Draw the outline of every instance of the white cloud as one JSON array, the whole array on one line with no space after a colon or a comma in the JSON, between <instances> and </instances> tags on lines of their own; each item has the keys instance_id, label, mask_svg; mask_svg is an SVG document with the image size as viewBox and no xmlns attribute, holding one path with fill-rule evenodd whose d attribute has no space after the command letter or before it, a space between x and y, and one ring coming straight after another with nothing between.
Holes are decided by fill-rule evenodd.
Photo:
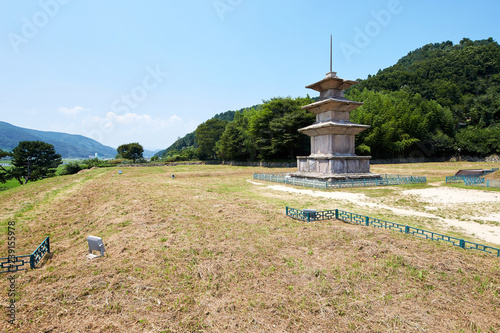
<instances>
[{"instance_id":1,"label":"white cloud","mask_svg":"<svg viewBox=\"0 0 500 333\"><path fill-rule=\"evenodd\" d=\"M190 122L185 122L179 115L172 115L165 118L161 117L154 118L147 114L128 113L120 114L109 112L104 117L96 115L89 117L82 121L82 127L86 129L84 135L108 145L115 146L129 142L138 142L148 147L166 148L171 143L178 137L183 136L197 127Z\"/></svg>"},{"instance_id":2,"label":"white cloud","mask_svg":"<svg viewBox=\"0 0 500 333\"><path fill-rule=\"evenodd\" d=\"M159 118L153 118L147 114L142 115L134 113L128 113L121 115L119 115L113 112L108 112L105 117L95 116L94 115L93 120L94 124L99 125L105 132L113 128L120 127L132 127L136 128L139 127L147 129L151 129L151 125L152 127L158 130L172 126L176 123L183 123L183 119L176 115L171 116L167 119Z\"/></svg>"},{"instance_id":3,"label":"white cloud","mask_svg":"<svg viewBox=\"0 0 500 333\"><path fill-rule=\"evenodd\" d=\"M87 111L89 110L85 108L80 106L76 106L71 108L65 107L60 107L56 110L60 113L67 115L76 115L81 112L83 111Z\"/></svg>"}]
</instances>

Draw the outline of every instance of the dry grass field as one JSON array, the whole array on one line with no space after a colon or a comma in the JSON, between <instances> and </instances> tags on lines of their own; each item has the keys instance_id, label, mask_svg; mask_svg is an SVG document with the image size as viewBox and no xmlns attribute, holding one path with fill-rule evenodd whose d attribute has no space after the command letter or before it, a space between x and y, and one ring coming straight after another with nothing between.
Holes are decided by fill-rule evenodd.
<instances>
[{"instance_id":1,"label":"dry grass field","mask_svg":"<svg viewBox=\"0 0 500 333\"><path fill-rule=\"evenodd\" d=\"M9 221L16 222L16 252L28 255L46 236L50 236L52 253L34 270L16 273L16 324L9 325L6 309L0 313L0 331L7 332L500 332L500 258L477 251L466 251L448 244L423 240L391 231L352 225L336 221L304 223L285 217L285 207L327 209L337 208L429 229L500 247L460 228L453 228L442 221L454 220L498 228L494 218L480 219L500 213L499 191L462 188L439 183L459 169L499 167L488 163L431 163L425 164L372 166L372 172L427 175L431 184L341 190L334 193L337 197L318 195L327 191L293 192L272 187L277 184L251 180L253 172L270 172L283 170L208 165L140 168L110 169L96 169L81 174L49 179L0 192L0 256L6 256L7 242L6 226ZM489 201L455 204L434 204L406 191L424 191L435 187L493 196ZM107 251L105 257L92 260L86 259L88 234L102 237ZM4 310L9 304L7 274L0 275L0 304ZM400 214L411 210L421 215Z\"/></svg>"}]
</instances>

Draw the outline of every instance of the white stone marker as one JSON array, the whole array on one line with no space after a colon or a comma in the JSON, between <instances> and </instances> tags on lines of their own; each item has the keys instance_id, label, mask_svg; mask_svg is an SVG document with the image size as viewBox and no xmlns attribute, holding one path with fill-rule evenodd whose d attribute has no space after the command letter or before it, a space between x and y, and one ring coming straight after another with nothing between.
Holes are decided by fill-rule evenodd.
<instances>
[{"instance_id":1,"label":"white stone marker","mask_svg":"<svg viewBox=\"0 0 500 333\"><path fill-rule=\"evenodd\" d=\"M93 236L89 236L88 235L87 240L89 247L89 255L86 256L90 259L91 259L104 256L105 248L102 239L99 237ZM99 251L101 255L99 256L93 254L92 251Z\"/></svg>"}]
</instances>

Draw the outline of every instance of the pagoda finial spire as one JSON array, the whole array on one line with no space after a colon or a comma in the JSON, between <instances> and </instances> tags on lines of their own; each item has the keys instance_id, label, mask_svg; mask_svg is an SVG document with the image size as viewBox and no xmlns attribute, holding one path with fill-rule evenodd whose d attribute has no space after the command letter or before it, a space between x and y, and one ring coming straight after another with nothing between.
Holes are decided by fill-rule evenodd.
<instances>
[{"instance_id":1,"label":"pagoda finial spire","mask_svg":"<svg viewBox=\"0 0 500 333\"><path fill-rule=\"evenodd\" d=\"M333 65L332 67L333 63L333 38L331 33L330 44L330 72L333 72Z\"/></svg>"},{"instance_id":2,"label":"pagoda finial spire","mask_svg":"<svg viewBox=\"0 0 500 333\"><path fill-rule=\"evenodd\" d=\"M326 74L327 78L338 78L336 74L338 73L334 72L333 71L333 36L331 33L330 40L330 71Z\"/></svg>"}]
</instances>

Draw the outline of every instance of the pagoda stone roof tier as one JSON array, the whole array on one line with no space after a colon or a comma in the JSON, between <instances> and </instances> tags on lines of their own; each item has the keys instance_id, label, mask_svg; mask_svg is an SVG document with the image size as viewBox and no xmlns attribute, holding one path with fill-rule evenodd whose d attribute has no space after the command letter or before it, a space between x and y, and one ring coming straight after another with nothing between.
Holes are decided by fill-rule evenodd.
<instances>
[{"instance_id":1,"label":"pagoda stone roof tier","mask_svg":"<svg viewBox=\"0 0 500 333\"><path fill-rule=\"evenodd\" d=\"M302 109L308 110L314 114L318 114L324 112L330 111L343 112L350 112L359 107L365 103L353 101L343 98L329 98L324 100L323 100L303 106Z\"/></svg>"},{"instance_id":2,"label":"pagoda stone roof tier","mask_svg":"<svg viewBox=\"0 0 500 333\"><path fill-rule=\"evenodd\" d=\"M328 121L318 123L299 129L298 131L307 135L311 137L315 136L326 135L354 135L358 134L367 129L371 127L370 125L362 125L353 123L349 121Z\"/></svg>"},{"instance_id":3,"label":"pagoda stone roof tier","mask_svg":"<svg viewBox=\"0 0 500 333\"><path fill-rule=\"evenodd\" d=\"M336 77L328 76L326 78L313 84L306 86L306 88L315 90L319 92L321 92L329 89L344 90L349 88L354 85L358 83L358 81L347 80Z\"/></svg>"}]
</instances>

